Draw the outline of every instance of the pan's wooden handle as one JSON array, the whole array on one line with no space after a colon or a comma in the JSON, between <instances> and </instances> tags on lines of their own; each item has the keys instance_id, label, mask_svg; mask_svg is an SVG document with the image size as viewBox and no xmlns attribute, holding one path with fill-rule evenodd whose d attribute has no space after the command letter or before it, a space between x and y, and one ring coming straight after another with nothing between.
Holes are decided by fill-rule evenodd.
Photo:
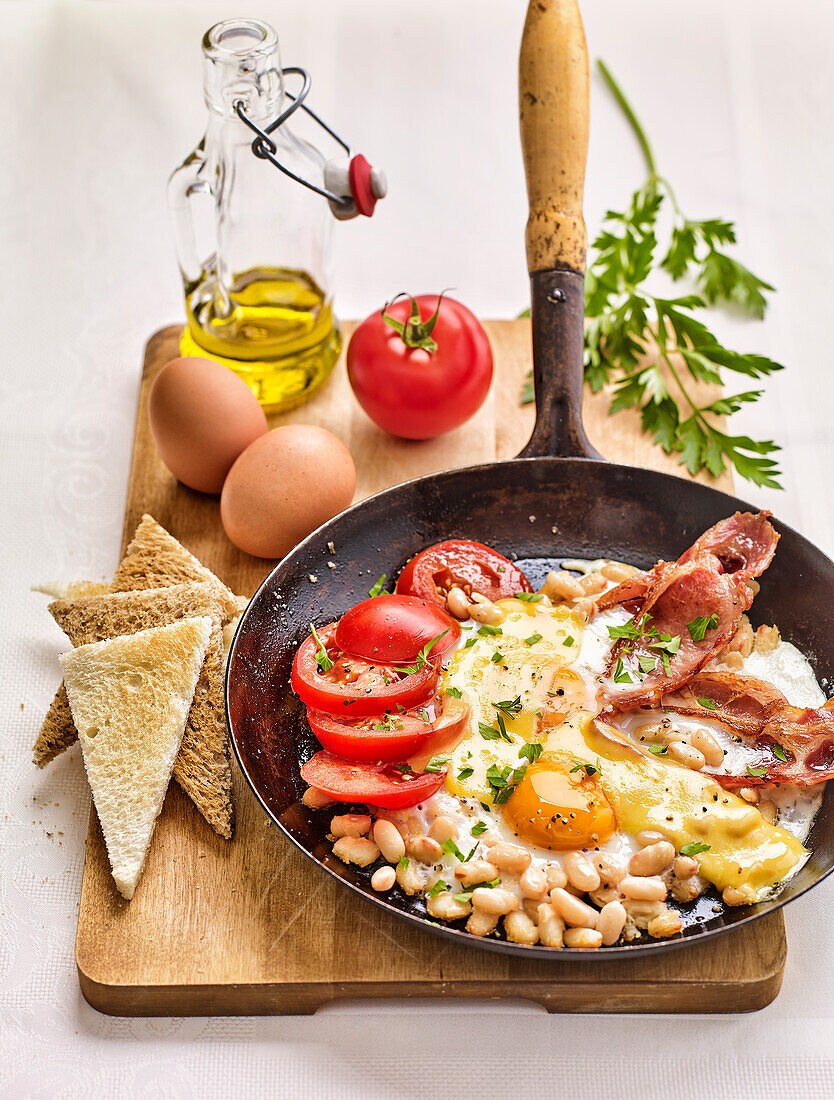
<instances>
[{"instance_id":1,"label":"pan's wooden handle","mask_svg":"<svg viewBox=\"0 0 834 1100\"><path fill-rule=\"evenodd\" d=\"M582 211L589 122L589 83L588 58L583 27L576 0L530 0L521 45L519 67L520 128L529 203L529 216L526 235L529 274L560 267L584 274L587 239Z\"/></svg>"}]
</instances>

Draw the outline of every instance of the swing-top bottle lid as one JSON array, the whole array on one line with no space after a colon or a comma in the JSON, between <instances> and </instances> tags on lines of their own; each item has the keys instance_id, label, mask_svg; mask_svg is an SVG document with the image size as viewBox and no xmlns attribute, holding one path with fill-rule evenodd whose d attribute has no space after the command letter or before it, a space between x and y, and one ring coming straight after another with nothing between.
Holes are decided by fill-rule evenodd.
<instances>
[{"instance_id":1,"label":"swing-top bottle lid","mask_svg":"<svg viewBox=\"0 0 834 1100\"><path fill-rule=\"evenodd\" d=\"M210 110L231 118L235 116L235 105L242 102L247 115L258 120L279 114L283 98L283 82L277 34L269 24L258 19L226 19L212 26L205 34L202 43L204 58L204 91L206 103Z\"/></svg>"}]
</instances>

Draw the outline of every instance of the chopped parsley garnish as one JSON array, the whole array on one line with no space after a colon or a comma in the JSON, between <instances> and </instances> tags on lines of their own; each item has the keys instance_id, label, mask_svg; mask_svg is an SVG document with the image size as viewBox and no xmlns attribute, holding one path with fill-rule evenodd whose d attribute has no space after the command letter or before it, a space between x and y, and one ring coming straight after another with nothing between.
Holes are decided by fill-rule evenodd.
<instances>
[{"instance_id":1,"label":"chopped parsley garnish","mask_svg":"<svg viewBox=\"0 0 834 1100\"><path fill-rule=\"evenodd\" d=\"M479 836L486 832L488 827L486 823L481 820L474 825L470 831L472 836Z\"/></svg>"},{"instance_id":2,"label":"chopped parsley garnish","mask_svg":"<svg viewBox=\"0 0 834 1100\"><path fill-rule=\"evenodd\" d=\"M455 687L445 688L445 694L453 698L458 699L462 699L462 692L459 688Z\"/></svg>"},{"instance_id":3,"label":"chopped parsley garnish","mask_svg":"<svg viewBox=\"0 0 834 1100\"><path fill-rule=\"evenodd\" d=\"M491 704L494 708L506 716L511 718L519 714L523 708L520 695L511 700L495 702Z\"/></svg>"},{"instance_id":4,"label":"chopped parsley garnish","mask_svg":"<svg viewBox=\"0 0 834 1100\"><path fill-rule=\"evenodd\" d=\"M312 623L310 624L312 636L317 646L317 651L315 659L318 668L323 672L329 672L333 667L333 662L326 650L315 627Z\"/></svg>"},{"instance_id":5,"label":"chopped parsley garnish","mask_svg":"<svg viewBox=\"0 0 834 1100\"><path fill-rule=\"evenodd\" d=\"M512 739L506 729L504 721L499 713L497 720L498 729L480 722L478 724L480 734L486 740L502 739L508 743L512 743Z\"/></svg>"},{"instance_id":6,"label":"chopped parsley garnish","mask_svg":"<svg viewBox=\"0 0 834 1100\"><path fill-rule=\"evenodd\" d=\"M783 747L779 744L774 744L772 750L775 757L781 761L786 762L788 758Z\"/></svg>"},{"instance_id":7,"label":"chopped parsley garnish","mask_svg":"<svg viewBox=\"0 0 834 1100\"><path fill-rule=\"evenodd\" d=\"M444 853L453 855L461 862L465 862L465 858L462 852L453 839L450 838L441 844L441 849Z\"/></svg>"},{"instance_id":8,"label":"chopped parsley garnish","mask_svg":"<svg viewBox=\"0 0 834 1100\"><path fill-rule=\"evenodd\" d=\"M427 892L426 897L434 897L444 892L448 892L450 888L448 884L441 880L438 880Z\"/></svg>"},{"instance_id":9,"label":"chopped parsley garnish","mask_svg":"<svg viewBox=\"0 0 834 1100\"><path fill-rule=\"evenodd\" d=\"M444 756L433 756L424 769L425 772L436 773L442 771L446 766L448 757Z\"/></svg>"},{"instance_id":10,"label":"chopped parsley garnish","mask_svg":"<svg viewBox=\"0 0 834 1100\"><path fill-rule=\"evenodd\" d=\"M488 782L493 791L494 800L495 804L502 804L507 802L516 786L523 778L526 773L527 765L513 769L508 765L501 767L493 763L487 771L486 776Z\"/></svg>"},{"instance_id":11,"label":"chopped parsley garnish","mask_svg":"<svg viewBox=\"0 0 834 1100\"><path fill-rule=\"evenodd\" d=\"M645 654L640 654L638 657L638 665L640 672L644 675L654 671L657 664L657 659L651 655Z\"/></svg>"},{"instance_id":12,"label":"chopped parsley garnish","mask_svg":"<svg viewBox=\"0 0 834 1100\"><path fill-rule=\"evenodd\" d=\"M768 770L766 765L755 767L748 765L746 769L747 772L751 777L760 778L765 776Z\"/></svg>"},{"instance_id":13,"label":"chopped parsley garnish","mask_svg":"<svg viewBox=\"0 0 834 1100\"><path fill-rule=\"evenodd\" d=\"M504 659L504 655L498 651L495 651L491 658L491 662L496 664L501 663Z\"/></svg>"},{"instance_id":14,"label":"chopped parsley garnish","mask_svg":"<svg viewBox=\"0 0 834 1100\"><path fill-rule=\"evenodd\" d=\"M622 658L618 657L613 673L613 679L615 683L622 683L629 684L633 683L632 677L629 674L624 668Z\"/></svg>"},{"instance_id":15,"label":"chopped parsley garnish","mask_svg":"<svg viewBox=\"0 0 834 1100\"><path fill-rule=\"evenodd\" d=\"M712 699L705 697L696 697L696 700L700 706L707 710L714 711L717 709L717 705Z\"/></svg>"},{"instance_id":16,"label":"chopped parsley garnish","mask_svg":"<svg viewBox=\"0 0 834 1100\"><path fill-rule=\"evenodd\" d=\"M479 804L484 811L487 812L492 812L491 808L488 804L479 801Z\"/></svg>"},{"instance_id":17,"label":"chopped parsley garnish","mask_svg":"<svg viewBox=\"0 0 834 1100\"><path fill-rule=\"evenodd\" d=\"M429 716L427 709L424 708L420 711L422 720L426 723L429 723L433 720Z\"/></svg>"},{"instance_id":18,"label":"chopped parsley garnish","mask_svg":"<svg viewBox=\"0 0 834 1100\"><path fill-rule=\"evenodd\" d=\"M523 745L518 754L519 758L526 758L532 763L540 756L543 750L543 745L535 742L531 742Z\"/></svg>"},{"instance_id":19,"label":"chopped parsley garnish","mask_svg":"<svg viewBox=\"0 0 834 1100\"><path fill-rule=\"evenodd\" d=\"M474 769L469 765L464 765L458 773L457 778L459 781L463 781L471 777L474 773Z\"/></svg>"},{"instance_id":20,"label":"chopped parsley garnish","mask_svg":"<svg viewBox=\"0 0 834 1100\"><path fill-rule=\"evenodd\" d=\"M401 667L397 666L399 671L408 675L416 674L423 669L430 666L428 655L432 648L448 633L451 628L446 628L445 630L433 638L421 649L417 655L415 664L411 666L405 666Z\"/></svg>"},{"instance_id":21,"label":"chopped parsley garnish","mask_svg":"<svg viewBox=\"0 0 834 1100\"><path fill-rule=\"evenodd\" d=\"M715 613L709 616L698 616L686 624L687 628L693 641L699 641L703 640L707 631L715 629L718 625L718 615Z\"/></svg>"},{"instance_id":22,"label":"chopped parsley garnish","mask_svg":"<svg viewBox=\"0 0 834 1100\"><path fill-rule=\"evenodd\" d=\"M571 636L567 636L563 641L563 646L568 647L573 647L575 639Z\"/></svg>"},{"instance_id":23,"label":"chopped parsley garnish","mask_svg":"<svg viewBox=\"0 0 834 1100\"><path fill-rule=\"evenodd\" d=\"M586 776L590 778L597 774L601 774L601 765L598 757L595 765L590 763L574 760L574 766L570 769L570 773L584 771Z\"/></svg>"},{"instance_id":24,"label":"chopped parsley garnish","mask_svg":"<svg viewBox=\"0 0 834 1100\"><path fill-rule=\"evenodd\" d=\"M371 728L376 731L382 731L389 732L394 730L403 728L403 722L394 722L393 714L387 713L382 719L372 724Z\"/></svg>"},{"instance_id":25,"label":"chopped parsley garnish","mask_svg":"<svg viewBox=\"0 0 834 1100\"><path fill-rule=\"evenodd\" d=\"M453 895L455 900L462 904L470 903L474 890L481 888L491 889L500 886L500 877L494 879L477 883L470 887L464 892Z\"/></svg>"},{"instance_id":26,"label":"chopped parsley garnish","mask_svg":"<svg viewBox=\"0 0 834 1100\"><path fill-rule=\"evenodd\" d=\"M382 592L387 578L387 574L383 573L369 591L369 597L373 598L380 595Z\"/></svg>"},{"instance_id":27,"label":"chopped parsley garnish","mask_svg":"<svg viewBox=\"0 0 834 1100\"><path fill-rule=\"evenodd\" d=\"M692 841L682 846L679 850L683 856L692 856L711 850L711 845L698 841Z\"/></svg>"},{"instance_id":28,"label":"chopped parsley garnish","mask_svg":"<svg viewBox=\"0 0 834 1100\"><path fill-rule=\"evenodd\" d=\"M408 868L410 861L407 856L401 856L398 861L398 865L402 870L406 870Z\"/></svg>"},{"instance_id":29,"label":"chopped parsley garnish","mask_svg":"<svg viewBox=\"0 0 834 1100\"><path fill-rule=\"evenodd\" d=\"M395 769L399 771L404 774L412 771L411 767L408 763L402 762L398 762L393 765Z\"/></svg>"},{"instance_id":30,"label":"chopped parsley garnish","mask_svg":"<svg viewBox=\"0 0 834 1100\"><path fill-rule=\"evenodd\" d=\"M469 648L475 645L477 640L476 636L467 640L464 644L464 649Z\"/></svg>"},{"instance_id":31,"label":"chopped parsley garnish","mask_svg":"<svg viewBox=\"0 0 834 1100\"><path fill-rule=\"evenodd\" d=\"M515 598L526 603L533 603L541 601L543 598L543 594L539 593L517 592Z\"/></svg>"},{"instance_id":32,"label":"chopped parsley garnish","mask_svg":"<svg viewBox=\"0 0 834 1100\"><path fill-rule=\"evenodd\" d=\"M542 640L543 636L539 633L534 633L524 640L525 644L529 646L535 645Z\"/></svg>"},{"instance_id":33,"label":"chopped parsley garnish","mask_svg":"<svg viewBox=\"0 0 834 1100\"><path fill-rule=\"evenodd\" d=\"M484 624L477 629L477 634L481 636L498 636L503 635L503 631L501 627L491 626L493 625Z\"/></svg>"},{"instance_id":34,"label":"chopped parsley garnish","mask_svg":"<svg viewBox=\"0 0 834 1100\"><path fill-rule=\"evenodd\" d=\"M655 755L663 755L667 753L667 747L662 745L653 744L647 746L649 752Z\"/></svg>"}]
</instances>

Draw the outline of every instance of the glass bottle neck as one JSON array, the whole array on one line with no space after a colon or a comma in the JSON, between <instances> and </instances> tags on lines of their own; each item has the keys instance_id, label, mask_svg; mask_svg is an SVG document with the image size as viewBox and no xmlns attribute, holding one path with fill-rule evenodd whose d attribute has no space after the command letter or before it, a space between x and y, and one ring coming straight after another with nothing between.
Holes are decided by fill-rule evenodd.
<instances>
[{"instance_id":1,"label":"glass bottle neck","mask_svg":"<svg viewBox=\"0 0 834 1100\"><path fill-rule=\"evenodd\" d=\"M236 105L242 102L245 113L257 122L275 118L280 112L283 99L283 83L277 35L273 28L258 19L231 19L214 25L203 37L204 71L203 81L205 102L214 117L236 119Z\"/></svg>"}]
</instances>

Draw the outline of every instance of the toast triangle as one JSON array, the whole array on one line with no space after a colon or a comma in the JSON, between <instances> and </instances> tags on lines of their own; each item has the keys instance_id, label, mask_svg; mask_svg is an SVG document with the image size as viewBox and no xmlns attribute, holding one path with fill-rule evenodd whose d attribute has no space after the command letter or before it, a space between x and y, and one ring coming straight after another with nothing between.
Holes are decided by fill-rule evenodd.
<instances>
[{"instance_id":1,"label":"toast triangle","mask_svg":"<svg viewBox=\"0 0 834 1100\"><path fill-rule=\"evenodd\" d=\"M126 899L132 898L143 867L156 820L161 810L212 630L212 618L201 616L79 647L60 657L69 704L78 733L86 769L117 888Z\"/></svg>"}]
</instances>

